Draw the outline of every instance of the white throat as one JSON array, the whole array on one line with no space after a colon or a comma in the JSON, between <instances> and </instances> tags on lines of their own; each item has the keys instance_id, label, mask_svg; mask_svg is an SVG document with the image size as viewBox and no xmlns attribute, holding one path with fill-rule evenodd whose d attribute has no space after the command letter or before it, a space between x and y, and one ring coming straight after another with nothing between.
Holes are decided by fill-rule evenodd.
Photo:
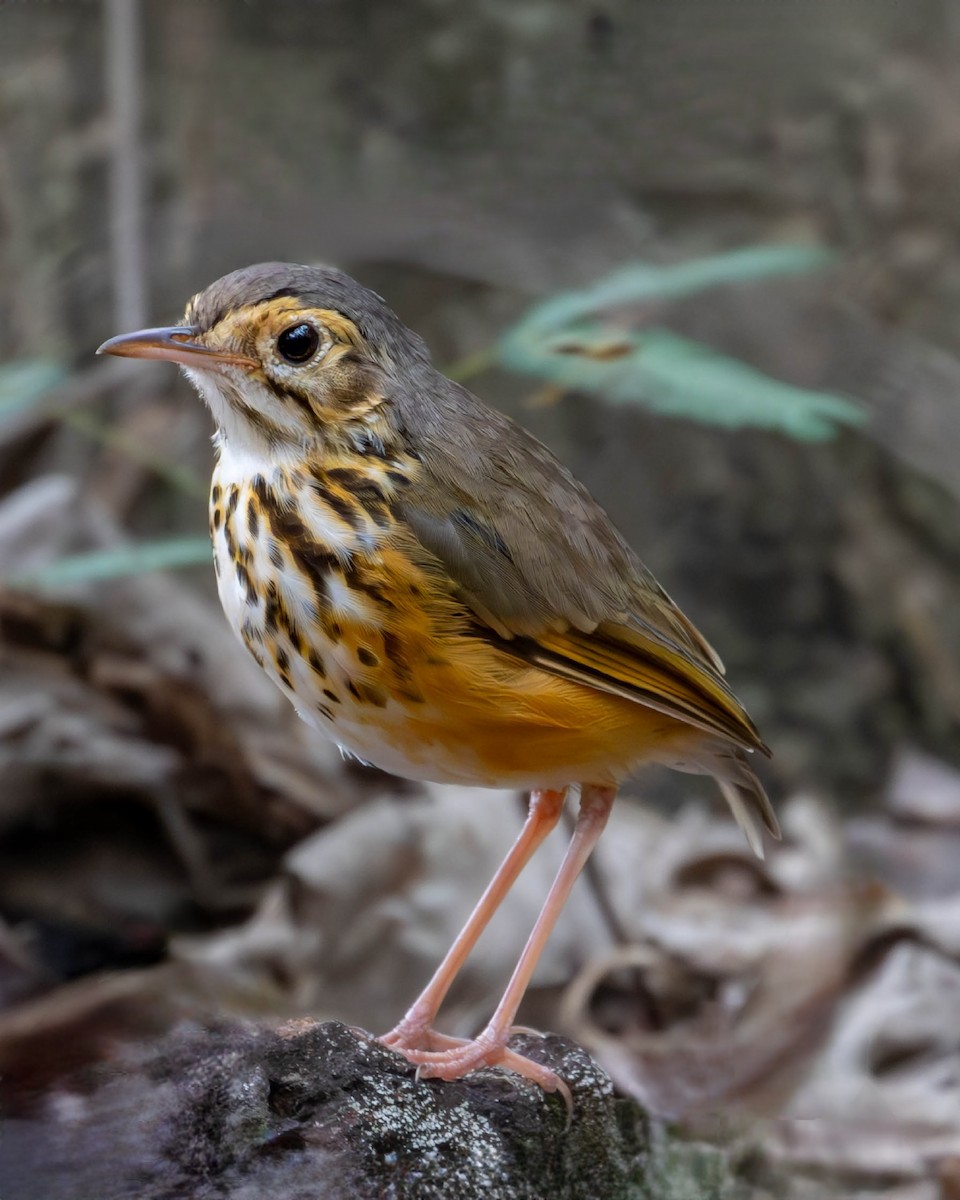
<instances>
[{"instance_id":1,"label":"white throat","mask_svg":"<svg viewBox=\"0 0 960 1200\"><path fill-rule=\"evenodd\" d=\"M290 433L291 441L268 439L260 429L244 417L236 405L243 394L241 385L248 383L241 368L219 367L215 370L199 370L184 366L182 370L210 410L217 428L214 440L222 459L225 453L250 468L250 474L263 473L272 467L293 464L302 459L301 429L275 398L264 393L264 414L271 424Z\"/></svg>"}]
</instances>

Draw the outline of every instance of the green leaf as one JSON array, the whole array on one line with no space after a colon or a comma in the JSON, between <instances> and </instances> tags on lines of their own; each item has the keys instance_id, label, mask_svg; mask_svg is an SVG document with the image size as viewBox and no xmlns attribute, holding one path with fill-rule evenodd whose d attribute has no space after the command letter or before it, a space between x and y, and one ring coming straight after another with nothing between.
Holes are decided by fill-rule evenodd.
<instances>
[{"instance_id":1,"label":"green leaf","mask_svg":"<svg viewBox=\"0 0 960 1200\"><path fill-rule=\"evenodd\" d=\"M210 563L212 551L209 538L183 537L136 543L113 549L83 553L64 557L43 567L9 576L6 581L16 586L50 589L126 576Z\"/></svg>"},{"instance_id":2,"label":"green leaf","mask_svg":"<svg viewBox=\"0 0 960 1200\"><path fill-rule=\"evenodd\" d=\"M823 269L834 261L834 255L822 248L799 245L783 244L750 247L687 262L663 266L638 262L612 273L588 288L560 294L539 304L522 319L522 326L544 332L554 332L573 321L610 308L627 305L635 306L645 301L659 301L680 299L711 287L780 276L804 274Z\"/></svg>"},{"instance_id":3,"label":"green leaf","mask_svg":"<svg viewBox=\"0 0 960 1200\"><path fill-rule=\"evenodd\" d=\"M838 426L860 424L867 415L854 401L837 395L791 386L711 348L656 326L630 328L624 320L603 319L606 310L628 307L642 310L643 302L657 302L657 317L662 319L660 301L674 299L714 286L821 269L833 260L827 252L802 246L767 246L747 249L667 267L636 263L603 279L588 289L556 296L535 307L501 339L497 349L502 366L539 377L558 387L587 391L613 403L638 404L660 413L731 427L753 426L775 429L800 439L819 440L835 435Z\"/></svg>"},{"instance_id":4,"label":"green leaf","mask_svg":"<svg viewBox=\"0 0 960 1200\"><path fill-rule=\"evenodd\" d=\"M0 420L31 405L66 377L66 370L61 364L53 360L37 359L21 359L0 366Z\"/></svg>"},{"instance_id":5,"label":"green leaf","mask_svg":"<svg viewBox=\"0 0 960 1200\"><path fill-rule=\"evenodd\" d=\"M852 402L838 395L795 387L772 378L739 361L723 355L698 342L658 329L632 335L630 354L617 363L570 357L553 379L577 390L595 391L614 404L642 404L653 411L677 417L684 417L732 428L748 426L774 429L801 440L823 440L835 435L838 425L855 425L865 420L865 412Z\"/></svg>"}]
</instances>

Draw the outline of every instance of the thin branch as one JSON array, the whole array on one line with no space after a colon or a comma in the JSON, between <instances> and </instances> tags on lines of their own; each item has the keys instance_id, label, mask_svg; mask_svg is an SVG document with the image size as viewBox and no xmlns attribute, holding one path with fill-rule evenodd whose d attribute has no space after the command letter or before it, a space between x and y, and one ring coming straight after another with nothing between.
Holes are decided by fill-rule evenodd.
<instances>
[{"instance_id":1,"label":"thin branch","mask_svg":"<svg viewBox=\"0 0 960 1200\"><path fill-rule=\"evenodd\" d=\"M106 90L111 132L109 211L111 265L114 300L114 321L117 329L142 327L146 322L147 305L143 229L143 162L141 150L142 78L140 19L139 0L104 0Z\"/></svg>"}]
</instances>

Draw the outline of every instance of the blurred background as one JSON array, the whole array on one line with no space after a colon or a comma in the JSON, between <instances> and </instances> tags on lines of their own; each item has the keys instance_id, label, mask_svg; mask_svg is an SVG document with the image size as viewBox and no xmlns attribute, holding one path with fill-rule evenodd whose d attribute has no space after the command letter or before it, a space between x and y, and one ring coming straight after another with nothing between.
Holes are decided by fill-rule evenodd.
<instances>
[{"instance_id":1,"label":"blurred background","mask_svg":"<svg viewBox=\"0 0 960 1200\"><path fill-rule=\"evenodd\" d=\"M731 681L775 752L764 777L785 822L785 843L755 864L709 790L684 776L638 779L600 851L545 960L522 1017L581 1039L627 1091L662 1113L685 1118L731 1104L784 1121L762 1133L767 1155L796 1178L815 1167L870 1194L940 1197L960 1148L960 37L960 10L948 0L736 0L512 0L369 2L77 1L0 7L0 1030L0 1072L10 1096L36 1095L100 1055L104 1042L212 1014L335 1016L380 1030L391 1026L423 984L520 823L522 798L405 783L349 764L307 731L229 633L217 606L206 538L211 420L182 379L164 366L94 359L96 345L114 333L177 320L188 297L228 270L264 259L336 263L376 290L427 340L439 365L532 430L587 484L666 588L720 650ZM448 1029L471 1033L483 1023L533 918L561 849L558 840L524 879L450 1001ZM877 1132L894 1128L897 1151L877 1164ZM842 1114L848 1137L817 1136Z\"/></svg>"}]
</instances>

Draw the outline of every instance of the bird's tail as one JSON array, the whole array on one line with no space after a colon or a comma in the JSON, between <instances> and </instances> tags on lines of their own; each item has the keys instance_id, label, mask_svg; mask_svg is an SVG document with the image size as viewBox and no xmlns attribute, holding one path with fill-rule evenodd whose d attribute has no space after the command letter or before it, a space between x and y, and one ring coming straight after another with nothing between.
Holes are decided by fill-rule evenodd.
<instances>
[{"instance_id":1,"label":"bird's tail","mask_svg":"<svg viewBox=\"0 0 960 1200\"><path fill-rule=\"evenodd\" d=\"M766 792L751 765L746 751L728 742L719 740L697 747L696 757L691 756L683 762L670 762L670 766L693 773L709 774L714 777L735 818L743 831L751 848L759 858L763 859L763 830L767 831L773 838L780 840L781 832L777 818Z\"/></svg>"},{"instance_id":2,"label":"bird's tail","mask_svg":"<svg viewBox=\"0 0 960 1200\"><path fill-rule=\"evenodd\" d=\"M739 748L727 746L713 756L707 766L713 775L735 818L743 831L752 850L760 859L764 857L762 833L764 829L776 840L781 839L781 830L775 813L764 788L750 764L746 753Z\"/></svg>"}]
</instances>

